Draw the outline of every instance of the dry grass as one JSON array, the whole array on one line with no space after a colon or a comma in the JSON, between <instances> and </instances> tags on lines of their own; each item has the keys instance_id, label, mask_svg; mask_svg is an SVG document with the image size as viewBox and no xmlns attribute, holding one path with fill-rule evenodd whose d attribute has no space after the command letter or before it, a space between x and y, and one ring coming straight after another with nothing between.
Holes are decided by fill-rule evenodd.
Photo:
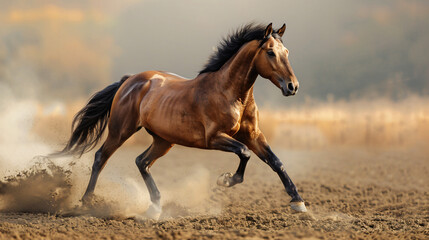
<instances>
[{"instance_id":1,"label":"dry grass","mask_svg":"<svg viewBox=\"0 0 429 240\"><path fill-rule=\"evenodd\" d=\"M411 97L399 102L394 102L381 99L370 101L365 101L318 103L311 102L297 108L286 110L277 110L261 109L260 114L260 121L261 129L272 144L292 149L301 148L308 149L335 146L399 147L407 147L414 145L429 147L429 98ZM79 101L66 105L40 106L34 122L33 131L45 141L53 143L64 143L70 134L70 126L73 115L84 105L85 101ZM149 144L152 139L143 131L129 139L127 144Z\"/></svg>"},{"instance_id":2,"label":"dry grass","mask_svg":"<svg viewBox=\"0 0 429 240\"><path fill-rule=\"evenodd\" d=\"M261 129L266 132L273 142L289 148L313 148L331 146L357 146L380 147L408 147L412 145L429 146L429 99L419 98L409 98L399 102L393 102L385 100L345 102L341 102L310 104L306 107L302 107L286 111L286 110L279 111L265 110L261 111Z\"/></svg>"}]
</instances>

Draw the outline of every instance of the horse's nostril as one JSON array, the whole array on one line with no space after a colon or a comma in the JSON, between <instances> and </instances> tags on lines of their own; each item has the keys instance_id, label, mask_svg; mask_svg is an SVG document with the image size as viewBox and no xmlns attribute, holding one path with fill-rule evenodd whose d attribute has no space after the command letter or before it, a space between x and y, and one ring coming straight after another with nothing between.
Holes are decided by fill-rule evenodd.
<instances>
[{"instance_id":1,"label":"horse's nostril","mask_svg":"<svg viewBox=\"0 0 429 240\"><path fill-rule=\"evenodd\" d=\"M290 84L289 82L287 86L289 91L294 91L295 87L293 84L293 83L290 82Z\"/></svg>"}]
</instances>

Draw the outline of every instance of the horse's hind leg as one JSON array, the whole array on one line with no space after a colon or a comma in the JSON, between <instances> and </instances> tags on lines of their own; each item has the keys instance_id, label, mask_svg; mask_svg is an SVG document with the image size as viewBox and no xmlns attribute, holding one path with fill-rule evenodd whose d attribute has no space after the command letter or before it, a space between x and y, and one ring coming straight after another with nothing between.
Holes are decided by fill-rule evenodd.
<instances>
[{"instance_id":1,"label":"horse's hind leg","mask_svg":"<svg viewBox=\"0 0 429 240\"><path fill-rule=\"evenodd\" d=\"M156 160L164 155L172 148L173 144L163 139L152 133L153 138L153 142L151 146L144 152L136 158L136 163L143 178L150 194L152 204L149 209L147 213L148 217L158 219L161 212L160 197L160 193L149 171L149 169Z\"/></svg>"},{"instance_id":2,"label":"horse's hind leg","mask_svg":"<svg viewBox=\"0 0 429 240\"><path fill-rule=\"evenodd\" d=\"M82 198L82 201L84 204L87 203L91 196L93 195L96 183L100 173L104 167L107 161L110 157L133 133L129 132L122 136L118 134L113 134L109 133L108 137L100 149L96 152L91 174L90 180L85 193Z\"/></svg>"}]
</instances>

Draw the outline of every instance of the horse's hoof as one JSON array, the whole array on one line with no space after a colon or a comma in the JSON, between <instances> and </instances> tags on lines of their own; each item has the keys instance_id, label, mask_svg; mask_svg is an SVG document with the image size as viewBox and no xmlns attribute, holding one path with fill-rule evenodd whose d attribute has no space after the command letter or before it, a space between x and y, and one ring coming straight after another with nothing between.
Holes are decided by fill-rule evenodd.
<instances>
[{"instance_id":1,"label":"horse's hoof","mask_svg":"<svg viewBox=\"0 0 429 240\"><path fill-rule=\"evenodd\" d=\"M156 204L151 204L148 209L145 213L145 216L150 219L157 220L159 219L162 212L162 207Z\"/></svg>"},{"instance_id":2,"label":"horse's hoof","mask_svg":"<svg viewBox=\"0 0 429 240\"><path fill-rule=\"evenodd\" d=\"M225 187L229 187L231 186L233 174L231 173L224 173L220 175L217 180L217 185Z\"/></svg>"},{"instance_id":3,"label":"horse's hoof","mask_svg":"<svg viewBox=\"0 0 429 240\"><path fill-rule=\"evenodd\" d=\"M303 213L307 212L307 210L305 206L304 202L291 202L290 204L291 208L297 212L299 212Z\"/></svg>"}]
</instances>

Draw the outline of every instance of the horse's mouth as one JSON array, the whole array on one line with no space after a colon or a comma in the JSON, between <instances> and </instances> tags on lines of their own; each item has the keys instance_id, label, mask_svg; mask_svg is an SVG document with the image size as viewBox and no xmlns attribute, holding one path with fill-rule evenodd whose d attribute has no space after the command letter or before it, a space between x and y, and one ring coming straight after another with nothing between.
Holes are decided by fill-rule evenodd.
<instances>
[{"instance_id":1,"label":"horse's mouth","mask_svg":"<svg viewBox=\"0 0 429 240\"><path fill-rule=\"evenodd\" d=\"M281 90L284 97L285 96L286 97L295 95L295 93L293 93L289 92L286 88L286 91L282 86Z\"/></svg>"}]
</instances>

